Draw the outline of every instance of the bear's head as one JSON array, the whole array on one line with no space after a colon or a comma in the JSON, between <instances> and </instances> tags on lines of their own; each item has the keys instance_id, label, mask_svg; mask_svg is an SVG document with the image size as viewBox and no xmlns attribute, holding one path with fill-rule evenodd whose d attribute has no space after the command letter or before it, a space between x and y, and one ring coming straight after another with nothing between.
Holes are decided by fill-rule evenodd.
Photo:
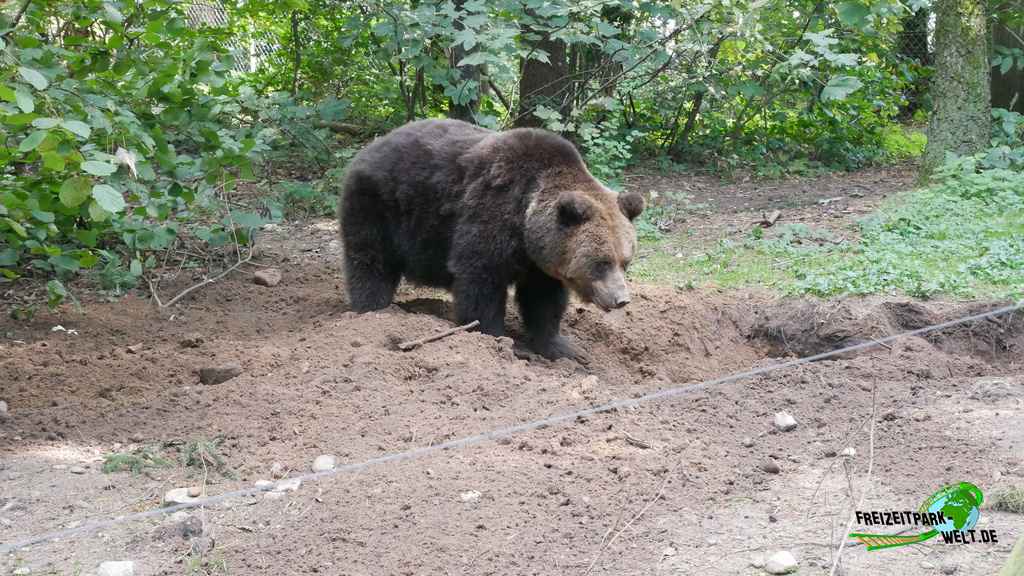
<instances>
[{"instance_id":1,"label":"bear's head","mask_svg":"<svg viewBox=\"0 0 1024 576\"><path fill-rule=\"evenodd\" d=\"M594 304L606 311L625 306L631 299L626 280L626 271L635 253L637 243L633 220L644 210L644 199L637 193L616 193L590 179L580 185L545 187L533 199L526 215L526 248L531 260L547 274L560 280L583 300Z\"/></svg>"}]
</instances>

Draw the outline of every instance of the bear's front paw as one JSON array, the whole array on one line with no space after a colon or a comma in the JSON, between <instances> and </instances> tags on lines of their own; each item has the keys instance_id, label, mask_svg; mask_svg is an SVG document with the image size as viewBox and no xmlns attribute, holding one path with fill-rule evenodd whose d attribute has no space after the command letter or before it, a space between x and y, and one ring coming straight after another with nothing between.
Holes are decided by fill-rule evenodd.
<instances>
[{"instance_id":1,"label":"bear's front paw","mask_svg":"<svg viewBox=\"0 0 1024 576\"><path fill-rule=\"evenodd\" d=\"M559 335L543 343L535 343L533 349L542 356L550 360L557 360L563 358L568 358L576 361L582 364L589 364L589 358L583 350L575 345L562 335Z\"/></svg>"}]
</instances>

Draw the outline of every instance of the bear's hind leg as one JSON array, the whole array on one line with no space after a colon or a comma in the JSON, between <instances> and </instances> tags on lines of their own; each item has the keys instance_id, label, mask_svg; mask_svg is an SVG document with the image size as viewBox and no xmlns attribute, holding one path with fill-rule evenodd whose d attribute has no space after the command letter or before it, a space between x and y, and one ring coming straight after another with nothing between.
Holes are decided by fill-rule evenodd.
<instances>
[{"instance_id":1,"label":"bear's hind leg","mask_svg":"<svg viewBox=\"0 0 1024 576\"><path fill-rule=\"evenodd\" d=\"M393 240L387 233L390 228L374 189L363 181L361 186L346 191L341 210L341 229L344 246L344 259L345 277L351 310L360 313L385 308L391 304L402 274L401 260L394 247Z\"/></svg>"},{"instance_id":2,"label":"bear's hind leg","mask_svg":"<svg viewBox=\"0 0 1024 576\"><path fill-rule=\"evenodd\" d=\"M531 269L526 278L516 285L516 298L524 324L531 340L531 347L539 354L550 359L556 359L566 357L584 361L586 358L582 351L560 334L560 324L568 303L568 292L560 281L545 274L537 269Z\"/></svg>"}]
</instances>

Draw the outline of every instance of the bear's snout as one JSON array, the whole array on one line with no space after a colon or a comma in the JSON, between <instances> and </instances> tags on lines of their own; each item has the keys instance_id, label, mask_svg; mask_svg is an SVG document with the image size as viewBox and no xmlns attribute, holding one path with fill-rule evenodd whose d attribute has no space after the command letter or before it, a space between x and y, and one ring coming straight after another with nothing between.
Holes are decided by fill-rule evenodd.
<instances>
[{"instance_id":1,"label":"bear's snout","mask_svg":"<svg viewBox=\"0 0 1024 576\"><path fill-rule=\"evenodd\" d=\"M592 302L604 310L608 311L621 308L627 305L631 300L629 289L625 281L624 275L620 272L616 271L608 274L605 278L600 281L593 284L593 293Z\"/></svg>"}]
</instances>

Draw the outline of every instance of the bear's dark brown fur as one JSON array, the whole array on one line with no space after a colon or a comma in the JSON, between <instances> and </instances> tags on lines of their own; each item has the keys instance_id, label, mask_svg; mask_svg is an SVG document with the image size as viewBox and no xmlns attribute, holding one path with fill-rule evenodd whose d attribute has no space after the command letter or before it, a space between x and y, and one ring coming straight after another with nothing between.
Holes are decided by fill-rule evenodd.
<instances>
[{"instance_id":1,"label":"bear's dark brown fur","mask_svg":"<svg viewBox=\"0 0 1024 576\"><path fill-rule=\"evenodd\" d=\"M514 284L523 322L536 352L552 358L578 354L558 330L568 299L567 288L606 310L625 305L630 300L624 274L637 245L632 221L643 209L643 199L635 194L615 194L591 176L574 146L562 137L535 128L495 132L456 120L425 120L408 124L370 143L350 164L339 205L350 306L359 313L389 306L401 277L413 283L450 289L454 295L457 319L461 324L479 319L482 332L502 336L508 286Z\"/></svg>"}]
</instances>

